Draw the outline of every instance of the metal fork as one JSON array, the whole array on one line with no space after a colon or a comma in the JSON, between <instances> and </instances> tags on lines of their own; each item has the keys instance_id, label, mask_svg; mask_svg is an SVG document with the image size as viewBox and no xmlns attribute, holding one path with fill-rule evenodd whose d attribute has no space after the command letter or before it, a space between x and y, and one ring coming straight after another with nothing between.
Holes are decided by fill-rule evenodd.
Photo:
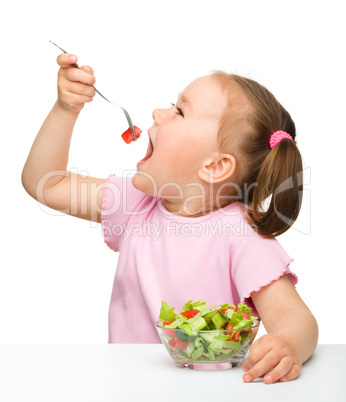
<instances>
[{"instance_id":1,"label":"metal fork","mask_svg":"<svg viewBox=\"0 0 346 402\"><path fill-rule=\"evenodd\" d=\"M104 99L108 102L120 108L121 108L124 113L128 123L130 129L133 135L135 141L137 140L132 122L132 121L127 111L121 106L110 101L104 96L93 86L93 87L98 94ZM63 53L67 53L67 52L56 44L51 41L50 41L51 43L60 49ZM72 64L77 68L79 68L79 65L76 63Z\"/></svg>"}]
</instances>

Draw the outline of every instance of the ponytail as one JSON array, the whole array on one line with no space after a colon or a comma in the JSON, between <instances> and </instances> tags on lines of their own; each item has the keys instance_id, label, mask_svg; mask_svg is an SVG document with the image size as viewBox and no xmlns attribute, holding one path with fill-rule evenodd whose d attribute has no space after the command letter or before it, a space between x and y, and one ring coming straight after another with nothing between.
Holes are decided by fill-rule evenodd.
<instances>
[{"instance_id":1,"label":"ponytail","mask_svg":"<svg viewBox=\"0 0 346 402\"><path fill-rule=\"evenodd\" d=\"M247 208L247 212L246 217L251 226L260 234L265 237L274 237L282 234L290 228L297 218L301 207L302 199L302 159L299 151L294 141L287 139L282 139L273 149L269 151L260 168L253 190L251 208ZM265 211L264 204L268 197L271 197L268 208Z\"/></svg>"},{"instance_id":2,"label":"ponytail","mask_svg":"<svg viewBox=\"0 0 346 402\"><path fill-rule=\"evenodd\" d=\"M244 215L249 224L262 236L270 238L280 235L290 228L298 216L301 207L302 197L302 159L295 142L296 132L295 125L290 115L276 99L270 91L255 81L235 74L228 74L221 71L215 71L212 76L216 78L227 95L228 103L221 120L218 135L218 146L220 152L235 155L238 162L237 172L232 180L236 180L239 187L243 187L244 191L241 200L244 206ZM290 136L283 137L271 148L272 133L277 134L277 130L283 131ZM232 189L227 195L231 199L235 195ZM269 199L269 208L265 207Z\"/></svg>"}]
</instances>

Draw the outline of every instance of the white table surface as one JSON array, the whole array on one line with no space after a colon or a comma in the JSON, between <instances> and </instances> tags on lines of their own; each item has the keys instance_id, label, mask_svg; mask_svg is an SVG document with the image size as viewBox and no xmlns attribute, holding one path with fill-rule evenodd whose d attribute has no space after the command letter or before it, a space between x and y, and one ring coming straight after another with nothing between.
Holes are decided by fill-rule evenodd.
<instances>
[{"instance_id":1,"label":"white table surface","mask_svg":"<svg viewBox=\"0 0 346 402\"><path fill-rule=\"evenodd\" d=\"M56 402L100 402L117 401L121 402L134 401L190 402L233 401L259 402L263 401L346 402L346 372L343 365L346 360L346 345L318 345L314 355L304 364L299 378L291 382L266 385L262 379L247 384L242 381L243 372L240 366L229 370L215 371L200 371L177 368L162 344L142 345L108 344L106 345L0 345L0 402L7 402Z\"/></svg>"}]
</instances>

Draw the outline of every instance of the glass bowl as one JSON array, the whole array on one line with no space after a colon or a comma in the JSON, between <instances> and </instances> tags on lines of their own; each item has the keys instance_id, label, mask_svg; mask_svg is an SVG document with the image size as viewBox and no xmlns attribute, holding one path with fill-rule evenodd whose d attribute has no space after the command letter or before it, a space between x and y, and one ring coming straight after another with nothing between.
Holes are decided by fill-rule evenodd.
<instances>
[{"instance_id":1,"label":"glass bowl","mask_svg":"<svg viewBox=\"0 0 346 402\"><path fill-rule=\"evenodd\" d=\"M228 330L193 330L191 335L180 329L170 329L163 327L162 321L157 321L155 325L161 340L170 355L178 367L199 370L220 370L229 369L242 363L257 334L260 325L260 321L254 321L254 325L248 328L243 328L236 333ZM233 341L225 340L225 335L233 335Z\"/></svg>"}]
</instances>

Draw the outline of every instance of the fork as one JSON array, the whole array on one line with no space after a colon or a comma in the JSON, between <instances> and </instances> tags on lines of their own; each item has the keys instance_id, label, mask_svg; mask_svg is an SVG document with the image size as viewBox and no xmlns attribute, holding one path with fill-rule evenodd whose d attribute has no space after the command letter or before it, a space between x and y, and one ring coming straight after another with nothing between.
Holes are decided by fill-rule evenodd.
<instances>
[{"instance_id":1,"label":"fork","mask_svg":"<svg viewBox=\"0 0 346 402\"><path fill-rule=\"evenodd\" d=\"M124 113L128 123L130 129L133 135L135 141L137 140L134 129L132 121L129 114L128 113L123 107L119 105L114 103L109 100L96 89L94 85L93 87L98 94L104 99L108 102L122 109L123 113ZM60 49L63 53L67 53L67 52L56 44L51 41L49 42L51 43ZM74 67L79 68L79 66L77 63L73 63Z\"/></svg>"}]
</instances>

